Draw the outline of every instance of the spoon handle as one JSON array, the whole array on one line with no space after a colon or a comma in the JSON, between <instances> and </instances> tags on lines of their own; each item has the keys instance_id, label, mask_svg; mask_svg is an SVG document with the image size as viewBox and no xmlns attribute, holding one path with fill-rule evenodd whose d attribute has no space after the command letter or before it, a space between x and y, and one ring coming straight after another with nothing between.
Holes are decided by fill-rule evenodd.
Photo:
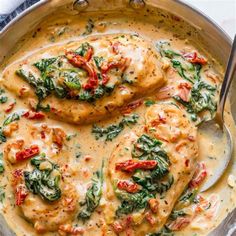
<instances>
[{"instance_id":1,"label":"spoon handle","mask_svg":"<svg viewBox=\"0 0 236 236\"><path fill-rule=\"evenodd\" d=\"M221 120L223 121L223 116L224 108L228 92L232 81L236 71L236 35L235 35L229 59L224 79L222 85L220 93L219 103L218 112L216 113L220 113Z\"/></svg>"}]
</instances>

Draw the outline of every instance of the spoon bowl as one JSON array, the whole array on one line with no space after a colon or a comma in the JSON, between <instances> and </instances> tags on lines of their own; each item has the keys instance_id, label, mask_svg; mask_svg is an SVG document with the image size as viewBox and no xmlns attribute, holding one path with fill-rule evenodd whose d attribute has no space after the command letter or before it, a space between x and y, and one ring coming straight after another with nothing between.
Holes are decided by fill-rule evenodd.
<instances>
[{"instance_id":1,"label":"spoon bowl","mask_svg":"<svg viewBox=\"0 0 236 236\"><path fill-rule=\"evenodd\" d=\"M201 188L201 193L207 190L217 183L221 177L222 177L228 166L232 157L233 145L232 137L230 131L224 122L224 110L225 104L231 83L233 79L236 74L236 36L235 36L232 47L227 67L224 79L222 85L220 93L219 104L214 119L202 123L199 127L199 132L206 135L211 138L212 142L212 148L216 150L219 157L219 160L213 174L209 176L207 180ZM223 143L224 149L219 149L222 145ZM208 157L203 157L206 158Z\"/></svg>"}]
</instances>

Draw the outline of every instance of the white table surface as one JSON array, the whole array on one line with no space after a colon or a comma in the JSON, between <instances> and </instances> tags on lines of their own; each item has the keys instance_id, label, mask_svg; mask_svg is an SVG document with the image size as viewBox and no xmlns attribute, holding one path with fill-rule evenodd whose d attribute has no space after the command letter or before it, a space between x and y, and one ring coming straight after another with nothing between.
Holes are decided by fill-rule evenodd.
<instances>
[{"instance_id":1,"label":"white table surface","mask_svg":"<svg viewBox=\"0 0 236 236\"><path fill-rule=\"evenodd\" d=\"M192 5L207 15L211 18L227 32L232 39L236 33L236 0L182 0Z\"/></svg>"},{"instance_id":2,"label":"white table surface","mask_svg":"<svg viewBox=\"0 0 236 236\"><path fill-rule=\"evenodd\" d=\"M203 12L210 17L216 22L233 38L236 32L236 0L181 0L191 4ZM0 0L0 14L6 14L11 12L14 8L16 6L22 3L25 0Z\"/></svg>"}]
</instances>

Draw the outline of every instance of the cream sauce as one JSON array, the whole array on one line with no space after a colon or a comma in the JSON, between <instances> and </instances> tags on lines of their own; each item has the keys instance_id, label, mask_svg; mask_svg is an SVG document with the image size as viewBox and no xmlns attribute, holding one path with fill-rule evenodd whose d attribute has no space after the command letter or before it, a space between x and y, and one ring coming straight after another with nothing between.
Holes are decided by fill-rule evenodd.
<instances>
[{"instance_id":1,"label":"cream sauce","mask_svg":"<svg viewBox=\"0 0 236 236\"><path fill-rule=\"evenodd\" d=\"M101 168L102 160L105 160L105 169L107 166L107 161L115 147L122 139L125 134L130 132L130 129L141 129L144 121L144 114L146 109L143 105L134 111L141 116L137 124L131 128L127 127L120 135L111 142L105 142L102 139L96 140L91 132L91 125L83 125L77 126L58 121L52 120L47 118L42 121L33 121L21 118L19 122L19 128L12 135L9 139L9 143L16 139L24 139L27 145L38 144L55 162L64 167L67 165L72 169L68 172L74 177L69 178L79 192L78 201L82 201L85 196L87 188L91 185L91 180L94 172ZM196 49L202 53L201 48L196 46L184 30L177 35L176 30L181 27L181 22L174 21L177 29L170 30L170 25L174 23L172 20L164 22L164 18L157 16L153 13L148 16L127 14L123 12L122 15L118 13L101 15L85 14L78 21L78 16L70 16L63 13L59 13L48 18L37 27L35 31L25 36L21 43L16 48L16 52L4 63L2 71L5 65L10 65L23 57L28 56L39 49L69 41L80 39L85 30L88 18L94 19L95 25L92 34L131 33L136 33L153 43L157 41L167 39L171 41L172 48L190 51ZM202 214L196 217L189 226L179 232L175 235L192 235L196 236L205 235L220 222L226 215L231 210L235 207L235 199L236 187L229 187L227 181L229 174L235 173L236 165L234 152L234 159L227 172L218 184L212 189L201 195L205 198L207 198L214 194L218 195L214 199L218 199L216 205L209 214L212 214L212 216ZM36 232L32 224L25 219L20 208L14 204L15 200L14 194L9 179L13 166L6 160L4 155L5 172L0 175L1 183L5 192L5 199L1 207L2 212L10 227L19 235L43 235ZM115 235L111 228L107 227L104 214L104 210L110 203L103 196L100 202L100 205L92 215L90 220L83 224L74 217L74 223L86 230L84 235ZM209 175L214 174L214 167L220 158L217 153L213 153L209 147L215 144L204 134L198 134L199 145L199 159L205 162ZM67 136L71 134L71 139L64 141L61 151L49 140L45 143L40 140L40 132L42 124L46 124L50 128L59 127L64 131ZM5 104L1 104L2 111L8 108L9 104L15 101L14 112L27 109L26 104L9 92L6 92L9 101ZM212 60L210 55L203 55L208 59L209 71L219 74L222 78L222 70L220 66ZM236 135L234 122L228 108L226 116L226 121L232 133L233 138ZM118 123L121 119L120 115L101 122L96 123L100 126L107 126L110 124ZM1 112L1 124L5 119L8 114ZM58 235L57 231L43 234L46 235ZM201 159L207 152L207 155L214 158ZM105 181L103 187L103 192L106 193L107 189ZM154 99L156 94L145 99L150 100ZM35 129L36 137L29 133ZM1 144L1 151L2 153L6 144ZM225 148L223 143L218 149ZM29 168L29 164L23 163ZM25 212L30 211L25 208ZM22 167L21 163L18 167Z\"/></svg>"}]
</instances>

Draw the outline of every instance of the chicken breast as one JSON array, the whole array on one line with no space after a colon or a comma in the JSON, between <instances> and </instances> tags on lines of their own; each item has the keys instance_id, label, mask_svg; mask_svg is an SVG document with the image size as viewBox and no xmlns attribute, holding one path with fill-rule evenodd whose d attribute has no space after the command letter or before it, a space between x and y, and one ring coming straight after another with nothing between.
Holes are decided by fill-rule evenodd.
<instances>
[{"instance_id":1,"label":"chicken breast","mask_svg":"<svg viewBox=\"0 0 236 236\"><path fill-rule=\"evenodd\" d=\"M145 116L146 124L142 130L136 130L125 135L123 139L117 146L110 157L108 167L108 181L107 183L108 189L106 197L110 203L106 213L107 223L111 225L116 233L124 234L128 231L134 231L136 235L145 235L149 233L157 232L163 227L177 200L191 179L194 173L198 155L197 134L197 130L187 118L185 112L181 110L176 106L171 104L156 104L147 109Z\"/></svg>"},{"instance_id":2,"label":"chicken breast","mask_svg":"<svg viewBox=\"0 0 236 236\"><path fill-rule=\"evenodd\" d=\"M79 205L79 198L80 194L76 188L76 184L71 180L76 179L78 170L75 164L71 164L70 154L65 147L66 146L65 133L62 129L45 125L45 123L34 123L30 122L24 118L19 119L19 127L17 131L18 135L24 133L20 138L15 138L13 134L9 137L4 147L4 157L6 164L7 177L9 180L9 190L12 194L14 203L10 202L10 206L16 206L23 218L30 222L35 230L39 234L63 230L69 226L70 228L74 227L72 223L78 211Z\"/></svg>"},{"instance_id":3,"label":"chicken breast","mask_svg":"<svg viewBox=\"0 0 236 236\"><path fill-rule=\"evenodd\" d=\"M14 93L33 109L38 109L47 110L50 117L68 122L79 124L93 122L107 117L119 108L136 98L153 91L162 86L165 82L165 78L159 62L159 55L151 44L143 39L137 36L126 34L114 34L112 35L107 35L88 37L80 41L72 42L50 47L40 50L16 63L8 66L3 73L2 82L5 88Z\"/></svg>"}]
</instances>

